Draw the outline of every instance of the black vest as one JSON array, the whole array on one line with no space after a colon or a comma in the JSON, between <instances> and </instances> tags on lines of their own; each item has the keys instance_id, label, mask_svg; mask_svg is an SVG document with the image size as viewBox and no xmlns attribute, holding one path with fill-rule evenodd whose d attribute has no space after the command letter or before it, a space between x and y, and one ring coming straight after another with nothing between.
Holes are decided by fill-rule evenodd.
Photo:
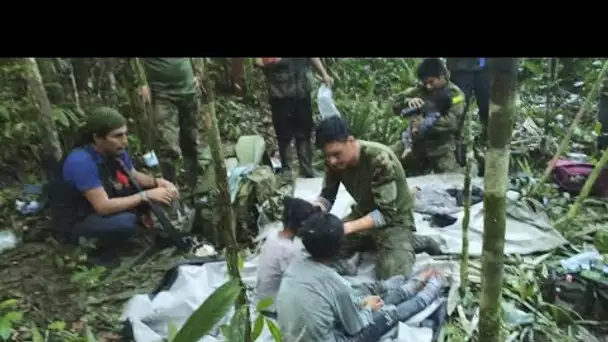
<instances>
[{"instance_id":1,"label":"black vest","mask_svg":"<svg viewBox=\"0 0 608 342\"><path fill-rule=\"evenodd\" d=\"M71 184L63 180L63 167L66 157L64 157L61 161L56 169L55 175L49 183L49 199L53 224L53 230L61 237L69 238L73 226L95 212L93 207L80 191ZM99 162L97 156L87 149L86 150L97 164L101 183L109 198L124 197L137 193L136 188L128 181L127 185L120 183L117 177L117 171L123 173L122 169L117 158L104 158L102 162Z\"/></svg>"}]
</instances>

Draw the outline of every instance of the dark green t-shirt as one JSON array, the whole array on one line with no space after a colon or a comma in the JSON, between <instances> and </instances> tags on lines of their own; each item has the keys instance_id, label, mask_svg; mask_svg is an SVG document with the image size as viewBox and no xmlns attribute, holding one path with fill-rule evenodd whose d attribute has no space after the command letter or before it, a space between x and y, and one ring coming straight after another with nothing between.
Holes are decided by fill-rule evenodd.
<instances>
[{"instance_id":1,"label":"dark green t-shirt","mask_svg":"<svg viewBox=\"0 0 608 342\"><path fill-rule=\"evenodd\" d=\"M152 92L156 94L161 94L174 95L195 93L196 89L194 81L194 72L189 58L141 58L144 68L149 86Z\"/></svg>"}]
</instances>

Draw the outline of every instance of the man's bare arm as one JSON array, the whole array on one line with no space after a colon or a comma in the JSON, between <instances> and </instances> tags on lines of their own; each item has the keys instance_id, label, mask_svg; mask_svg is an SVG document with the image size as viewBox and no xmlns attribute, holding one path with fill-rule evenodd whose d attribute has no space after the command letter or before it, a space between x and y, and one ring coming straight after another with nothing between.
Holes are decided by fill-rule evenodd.
<instances>
[{"instance_id":1,"label":"man's bare arm","mask_svg":"<svg viewBox=\"0 0 608 342\"><path fill-rule=\"evenodd\" d=\"M321 62L320 58L316 57L312 58L310 58L311 62L311 63L316 70L317 70L322 77L325 77L329 76L326 71L324 67L322 62Z\"/></svg>"},{"instance_id":2,"label":"man's bare arm","mask_svg":"<svg viewBox=\"0 0 608 342\"><path fill-rule=\"evenodd\" d=\"M96 213L100 215L110 215L129 210L143 203L145 196L140 193L125 197L114 198L110 199L102 186L85 191L83 194L93 207Z\"/></svg>"},{"instance_id":3,"label":"man's bare arm","mask_svg":"<svg viewBox=\"0 0 608 342\"><path fill-rule=\"evenodd\" d=\"M138 171L134 169L132 169L131 173L133 177L138 184L139 185L144 188L148 188L148 189L157 187L158 186L157 181L154 177Z\"/></svg>"}]
</instances>

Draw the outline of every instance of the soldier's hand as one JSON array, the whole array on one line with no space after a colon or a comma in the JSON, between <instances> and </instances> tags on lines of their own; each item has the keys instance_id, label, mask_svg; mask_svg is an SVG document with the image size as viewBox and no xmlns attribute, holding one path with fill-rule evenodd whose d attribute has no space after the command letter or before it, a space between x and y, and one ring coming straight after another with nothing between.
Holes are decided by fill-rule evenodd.
<instances>
[{"instance_id":1,"label":"soldier's hand","mask_svg":"<svg viewBox=\"0 0 608 342\"><path fill-rule=\"evenodd\" d=\"M418 98L414 98L407 101L407 103L408 107L413 108L418 108L422 107L423 104L424 106L424 102L422 99Z\"/></svg>"},{"instance_id":2,"label":"soldier's hand","mask_svg":"<svg viewBox=\"0 0 608 342\"><path fill-rule=\"evenodd\" d=\"M402 159L404 159L408 157L412 151L411 148L405 148L401 156Z\"/></svg>"},{"instance_id":3,"label":"soldier's hand","mask_svg":"<svg viewBox=\"0 0 608 342\"><path fill-rule=\"evenodd\" d=\"M141 93L144 103L150 103L151 101L151 96L149 87L147 85L141 87Z\"/></svg>"},{"instance_id":4,"label":"soldier's hand","mask_svg":"<svg viewBox=\"0 0 608 342\"><path fill-rule=\"evenodd\" d=\"M327 209L324 205L320 200L317 200L312 202L313 205L318 207L321 208L322 211L325 212L327 211Z\"/></svg>"},{"instance_id":5,"label":"soldier's hand","mask_svg":"<svg viewBox=\"0 0 608 342\"><path fill-rule=\"evenodd\" d=\"M162 187L159 187L152 189L145 192L148 199L161 203L168 204L174 199L174 197L169 189Z\"/></svg>"}]
</instances>

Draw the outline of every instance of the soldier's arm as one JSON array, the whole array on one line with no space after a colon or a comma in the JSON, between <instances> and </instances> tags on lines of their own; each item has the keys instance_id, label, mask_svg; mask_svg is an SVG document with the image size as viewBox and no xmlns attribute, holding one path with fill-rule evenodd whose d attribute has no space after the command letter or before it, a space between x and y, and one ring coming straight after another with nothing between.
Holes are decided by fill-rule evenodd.
<instances>
[{"instance_id":1,"label":"soldier's arm","mask_svg":"<svg viewBox=\"0 0 608 342\"><path fill-rule=\"evenodd\" d=\"M398 215L397 208L398 192L397 179L395 165L387 152L382 152L375 157L372 163L371 174L369 174L371 190L376 209L359 219L345 223L345 233L349 234L383 227L388 222L394 222Z\"/></svg>"},{"instance_id":2,"label":"soldier's arm","mask_svg":"<svg viewBox=\"0 0 608 342\"><path fill-rule=\"evenodd\" d=\"M327 77L328 75L322 63L320 58L316 57L312 57L314 58L310 58L311 63L313 66L322 77Z\"/></svg>"},{"instance_id":3,"label":"soldier's arm","mask_svg":"<svg viewBox=\"0 0 608 342\"><path fill-rule=\"evenodd\" d=\"M320 204L324 211L329 212L335 202L340 184L341 183L341 179L338 173L331 170L326 166L322 189L320 194L315 204Z\"/></svg>"},{"instance_id":4,"label":"soldier's arm","mask_svg":"<svg viewBox=\"0 0 608 342\"><path fill-rule=\"evenodd\" d=\"M402 110L407 107L407 102L412 99L421 96L421 91L420 87L416 86L417 87L411 87L400 93L394 95L393 106L393 110L396 115L399 115Z\"/></svg>"}]
</instances>

